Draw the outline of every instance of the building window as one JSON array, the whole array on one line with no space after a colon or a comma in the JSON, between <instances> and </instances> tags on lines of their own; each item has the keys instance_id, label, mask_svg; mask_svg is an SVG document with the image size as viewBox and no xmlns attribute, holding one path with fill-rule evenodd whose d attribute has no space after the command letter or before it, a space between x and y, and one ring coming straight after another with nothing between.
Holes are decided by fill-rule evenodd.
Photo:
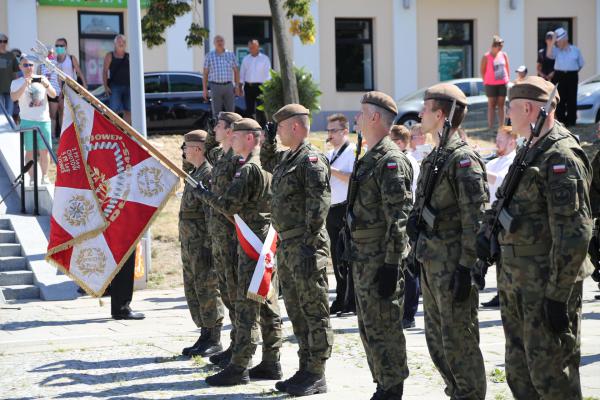
<instances>
[{"instance_id":1,"label":"building window","mask_svg":"<svg viewBox=\"0 0 600 400\"><path fill-rule=\"evenodd\" d=\"M438 20L438 62L439 80L442 81L469 77L473 76L473 20Z\"/></svg>"},{"instance_id":2,"label":"building window","mask_svg":"<svg viewBox=\"0 0 600 400\"><path fill-rule=\"evenodd\" d=\"M338 91L368 91L374 89L373 66L373 46L372 23L372 19L357 19L335 18L335 25L336 67L336 87Z\"/></svg>"},{"instance_id":3,"label":"building window","mask_svg":"<svg viewBox=\"0 0 600 400\"><path fill-rule=\"evenodd\" d=\"M79 48L80 62L82 70L86 78L89 88L93 89L103 84L102 77L104 58L106 54L114 49L114 37L118 34L123 34L123 13L104 13L100 12L78 11Z\"/></svg>"},{"instance_id":4,"label":"building window","mask_svg":"<svg viewBox=\"0 0 600 400\"><path fill-rule=\"evenodd\" d=\"M260 44L260 51L269 57L273 66L273 45L272 22L271 17L257 17L233 16L234 36L234 51L240 66L244 57L249 54L248 47L248 42L254 39L258 40Z\"/></svg>"},{"instance_id":5,"label":"building window","mask_svg":"<svg viewBox=\"0 0 600 400\"><path fill-rule=\"evenodd\" d=\"M569 42L573 43L572 29L573 29L573 18L538 18L537 40L538 46L537 48L540 49L545 48L545 34L549 31L553 31L560 27L564 28L568 32Z\"/></svg>"}]
</instances>

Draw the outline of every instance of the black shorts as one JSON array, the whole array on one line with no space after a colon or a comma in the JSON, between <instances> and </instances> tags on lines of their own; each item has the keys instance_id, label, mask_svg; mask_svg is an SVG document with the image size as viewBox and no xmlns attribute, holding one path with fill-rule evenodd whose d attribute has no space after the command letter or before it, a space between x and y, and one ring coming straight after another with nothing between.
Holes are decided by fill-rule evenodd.
<instances>
[{"instance_id":1,"label":"black shorts","mask_svg":"<svg viewBox=\"0 0 600 400\"><path fill-rule=\"evenodd\" d=\"M57 97L52 98L49 96L47 96L48 103L49 102L54 103L58 103L58 97L60 96L55 96Z\"/></svg>"},{"instance_id":2,"label":"black shorts","mask_svg":"<svg viewBox=\"0 0 600 400\"><path fill-rule=\"evenodd\" d=\"M506 97L507 93L507 87L504 83L500 85L485 85L485 92L487 97Z\"/></svg>"}]
</instances>

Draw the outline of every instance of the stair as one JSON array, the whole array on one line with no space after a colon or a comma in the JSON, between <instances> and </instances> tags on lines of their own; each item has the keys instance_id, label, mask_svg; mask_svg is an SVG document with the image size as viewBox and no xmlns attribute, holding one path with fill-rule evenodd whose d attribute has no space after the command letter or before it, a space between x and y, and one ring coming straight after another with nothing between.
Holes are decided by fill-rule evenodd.
<instances>
[{"instance_id":1,"label":"stair","mask_svg":"<svg viewBox=\"0 0 600 400\"><path fill-rule=\"evenodd\" d=\"M21 246L16 240L15 232L13 231L9 220L5 219L0 219L0 289L5 300L13 300L36 299L40 298L39 288L33 284L33 272L28 269L27 260L21 255Z\"/></svg>"}]
</instances>

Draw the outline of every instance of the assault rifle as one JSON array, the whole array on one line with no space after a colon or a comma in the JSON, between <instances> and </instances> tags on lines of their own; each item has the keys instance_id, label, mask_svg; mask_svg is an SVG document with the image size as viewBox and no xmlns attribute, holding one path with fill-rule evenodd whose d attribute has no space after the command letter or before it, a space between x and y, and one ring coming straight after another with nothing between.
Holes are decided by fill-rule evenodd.
<instances>
[{"instance_id":1,"label":"assault rifle","mask_svg":"<svg viewBox=\"0 0 600 400\"><path fill-rule=\"evenodd\" d=\"M500 252L500 248L497 236L501 226L507 232L514 233L517 227L517 223L508 211L508 207L514 195L522 177L529 164L525 161L528 153L531 149L532 141L540 135L548 116L548 111L550 108L557 92L557 86L555 86L545 106L541 107L535 123L530 126L531 134L522 149L517 155L506 176L498 199L495 203L492 213L493 217L492 223L487 226L485 232L478 236L477 254L480 259L489 263L490 265L499 259Z\"/></svg>"}]
</instances>

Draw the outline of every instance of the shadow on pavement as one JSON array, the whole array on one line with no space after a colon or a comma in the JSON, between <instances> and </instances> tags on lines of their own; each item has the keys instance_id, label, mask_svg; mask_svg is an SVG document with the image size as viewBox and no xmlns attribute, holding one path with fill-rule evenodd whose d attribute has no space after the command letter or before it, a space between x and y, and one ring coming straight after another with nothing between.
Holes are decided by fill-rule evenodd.
<instances>
[{"instance_id":1,"label":"shadow on pavement","mask_svg":"<svg viewBox=\"0 0 600 400\"><path fill-rule=\"evenodd\" d=\"M80 373L71 373L55 374L44 379L40 383L41 386L49 386L53 387L68 386L76 384L83 384L92 385L113 383L135 381L133 380L160 378L160 377L176 375L188 375L197 372L197 368L166 368L138 371L125 371L113 372L100 375Z\"/></svg>"},{"instance_id":2,"label":"shadow on pavement","mask_svg":"<svg viewBox=\"0 0 600 400\"><path fill-rule=\"evenodd\" d=\"M161 363L167 361L171 361L171 359L166 359L163 357L145 357L141 358L118 359L114 360L90 361L74 360L76 359L58 361L37 367L29 372L47 372L65 370L91 370L117 368L129 368L148 364ZM174 361L179 360L180 356L172 359Z\"/></svg>"},{"instance_id":3,"label":"shadow on pavement","mask_svg":"<svg viewBox=\"0 0 600 400\"><path fill-rule=\"evenodd\" d=\"M585 355L581 357L580 366L581 367L598 362L600 361L600 354L596 354L592 355Z\"/></svg>"},{"instance_id":4,"label":"shadow on pavement","mask_svg":"<svg viewBox=\"0 0 600 400\"><path fill-rule=\"evenodd\" d=\"M144 301L152 302L155 303L174 302L186 302L186 300L184 296L172 298L164 297L166 298L156 297L144 299Z\"/></svg>"},{"instance_id":5,"label":"shadow on pavement","mask_svg":"<svg viewBox=\"0 0 600 400\"><path fill-rule=\"evenodd\" d=\"M0 325L0 330L12 331L16 331L40 327L57 326L79 325L83 324L94 323L105 323L113 320L110 318L93 318L91 319L74 320L68 321L63 320L57 321L42 321L38 320L28 321L22 321L10 322Z\"/></svg>"}]
</instances>

